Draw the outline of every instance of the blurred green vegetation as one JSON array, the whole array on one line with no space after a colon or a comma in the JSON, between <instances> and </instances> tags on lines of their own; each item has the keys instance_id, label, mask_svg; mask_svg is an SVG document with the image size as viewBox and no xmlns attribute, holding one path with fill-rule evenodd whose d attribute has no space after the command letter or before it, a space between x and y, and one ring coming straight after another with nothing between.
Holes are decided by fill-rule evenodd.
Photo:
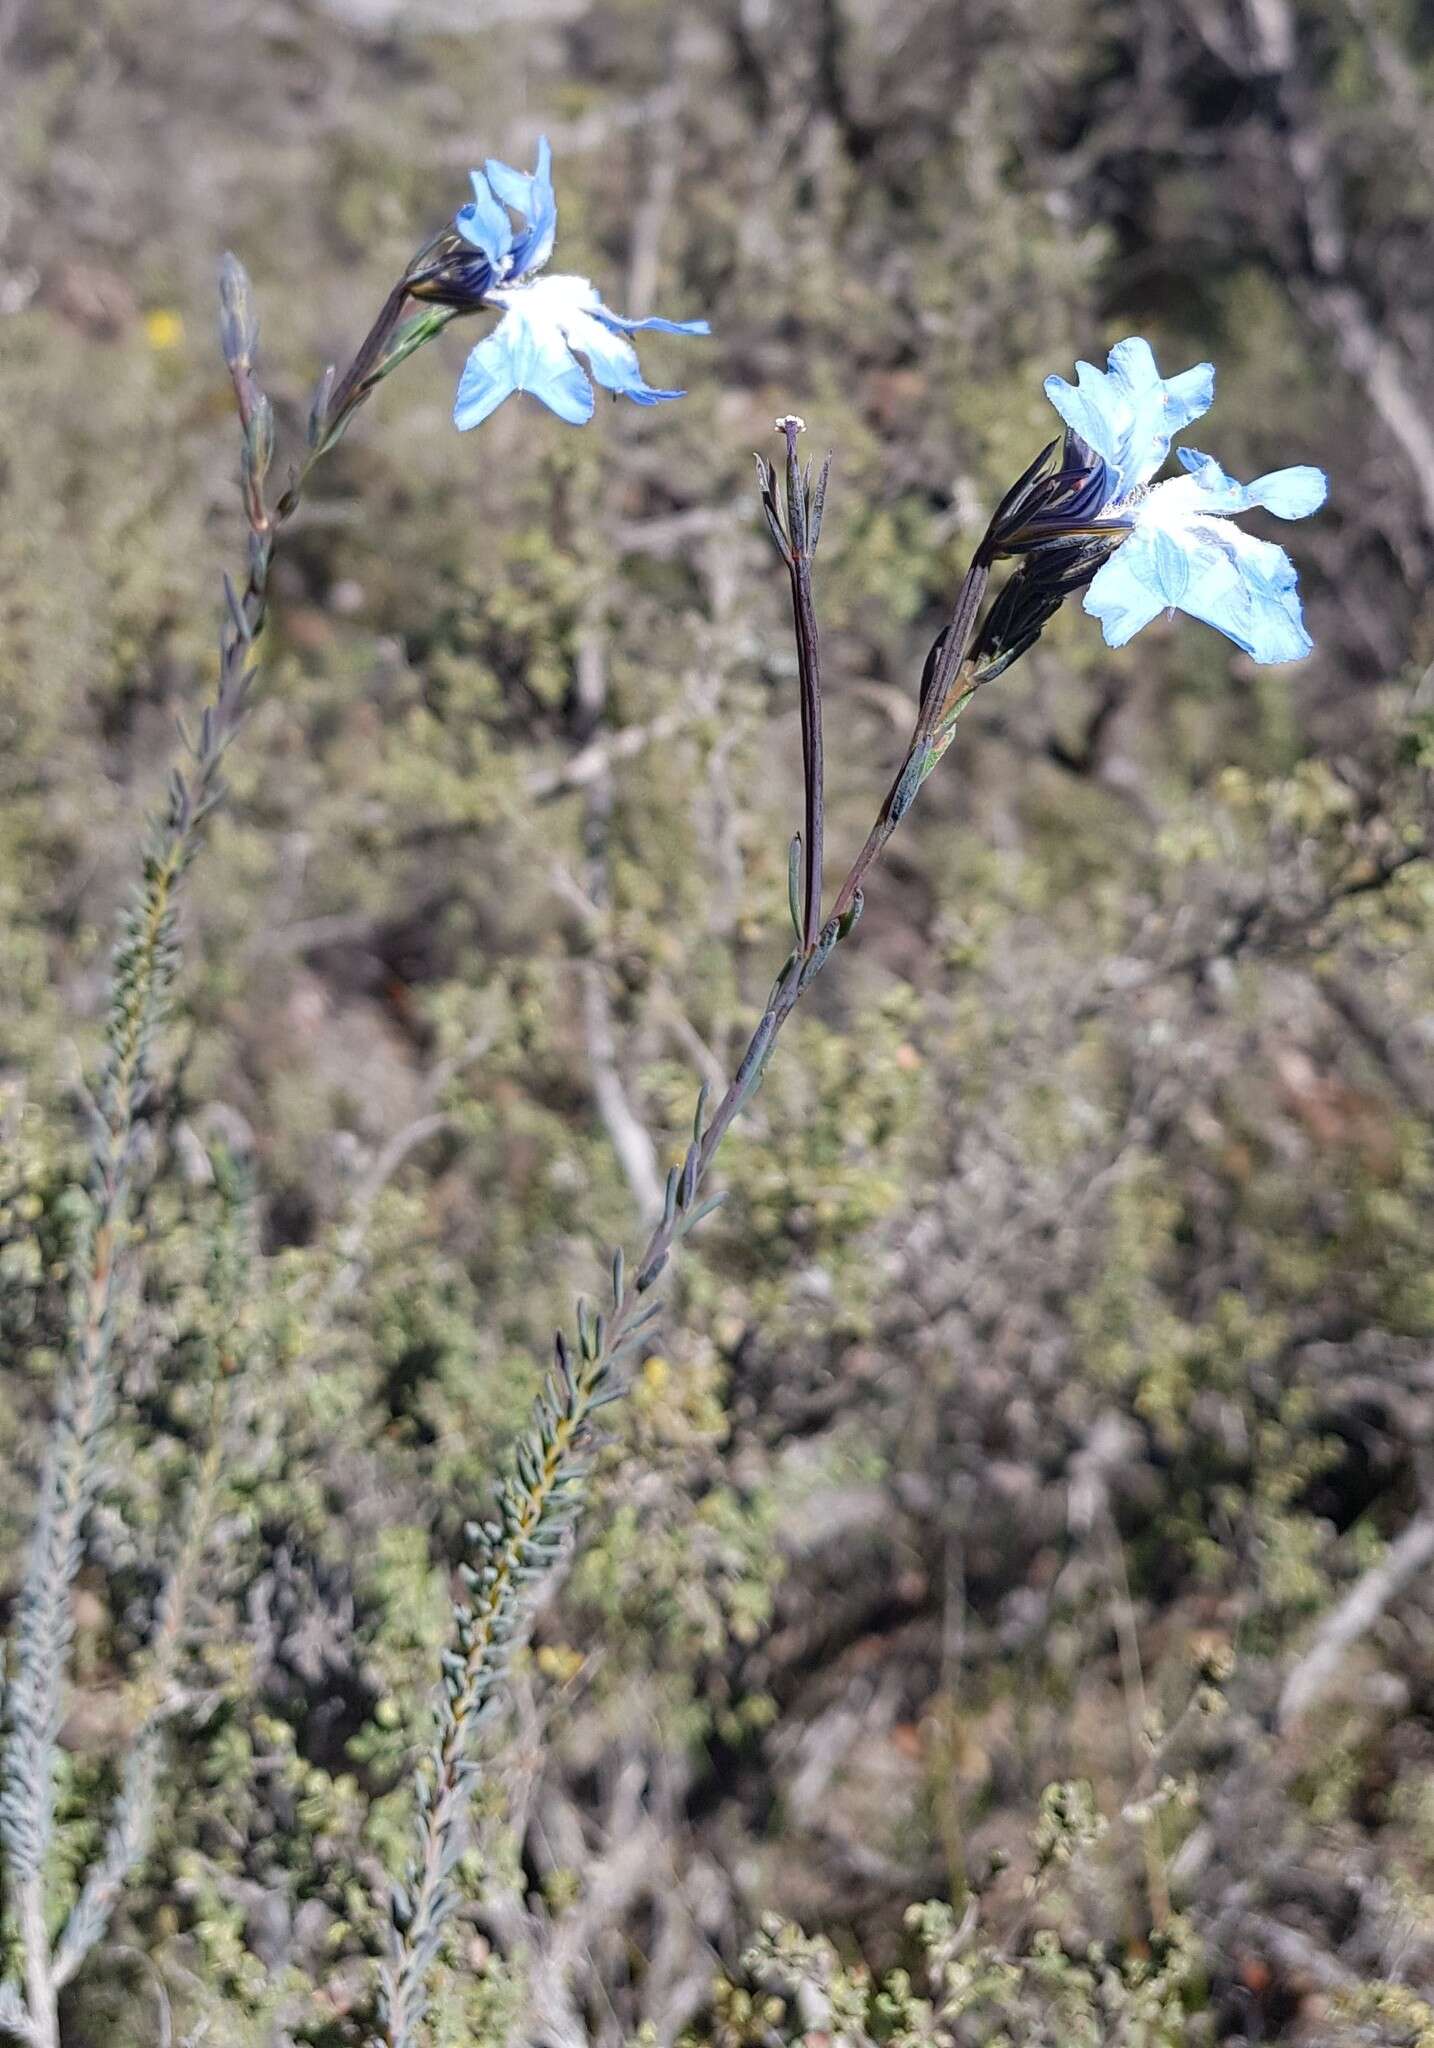
<instances>
[{"instance_id":1,"label":"blurred green vegetation","mask_svg":"<svg viewBox=\"0 0 1434 2048\"><path fill-rule=\"evenodd\" d=\"M593 275L623 310L711 318L710 345L646 338L644 360L691 395L652 414L606 405L582 434L515 400L473 437L448 425L463 325L387 384L332 462L281 556L262 692L189 893L180 1006L148 1146L120 1435L81 1583L62 1848L75 1865L93 1844L192 1432L214 1220L195 1134L252 1152L262 1199L262 1271L161 1826L108 1950L73 1991L71 2039L153 2040L157 1999L182 2040L360 2039L376 1872L394 1857L457 1545L530 1401L552 1330L639 1222L597 1089L592 987L659 1175L681 1157L698 1078L732 1064L786 947L786 845L800 808L794 656L749 465L788 409L837 453L820 569L833 863L855 850L897 758L921 661L993 501L1053 431L1040 380L1139 329L1171 370L1210 356L1220 387L1201 438L1238 474L1317 460L1334 479L1329 512L1291 534L1317 651L1301 668L1261 671L1191 621L1155 626L1117 657L1075 607L971 713L721 1164L729 1199L672 1280L672 1311L600 1451L581 1541L520 1662L513 1736L479 1817L439 2039L980 2042L1421 2042L1434 2040L1434 1613L1427 1584L1400 1588L1307 1716L1281 1721L1280 1689L1336 1605L1428 1504L1434 1413L1434 873L1430 864L1434 355L1434 37L1416 0L792 0L532 0L530 7L24 0L0 12L0 1297L3 1586L13 1590L63 1330L64 1276L109 939L173 739L212 674L218 576L240 541L228 386L211 335L215 259L231 243L256 278L267 380L292 440L317 366L351 348L409 253L462 198L468 164L554 139L561 267ZM1050 1785L1080 1785L1096 1819L1051 1881L1025 1888L1050 1845Z\"/></svg>"}]
</instances>

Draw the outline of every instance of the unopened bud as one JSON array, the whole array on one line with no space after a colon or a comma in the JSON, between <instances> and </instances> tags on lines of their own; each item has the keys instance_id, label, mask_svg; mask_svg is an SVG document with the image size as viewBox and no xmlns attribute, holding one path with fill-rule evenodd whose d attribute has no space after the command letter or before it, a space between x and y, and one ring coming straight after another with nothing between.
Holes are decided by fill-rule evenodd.
<instances>
[{"instance_id":1,"label":"unopened bud","mask_svg":"<svg viewBox=\"0 0 1434 2048\"><path fill-rule=\"evenodd\" d=\"M244 266L232 252L226 252L220 267L220 338L225 359L231 366L251 363L257 345L258 324L253 305L252 287Z\"/></svg>"},{"instance_id":2,"label":"unopened bud","mask_svg":"<svg viewBox=\"0 0 1434 2048\"><path fill-rule=\"evenodd\" d=\"M275 433L273 408L267 396L260 392L255 402L246 430L246 445L256 480L262 480L269 468L274 451Z\"/></svg>"},{"instance_id":3,"label":"unopened bud","mask_svg":"<svg viewBox=\"0 0 1434 2048\"><path fill-rule=\"evenodd\" d=\"M335 365L329 364L322 373L316 384L311 401L307 429L307 441L311 448L317 447L322 438L327 421L329 404L335 382Z\"/></svg>"}]
</instances>

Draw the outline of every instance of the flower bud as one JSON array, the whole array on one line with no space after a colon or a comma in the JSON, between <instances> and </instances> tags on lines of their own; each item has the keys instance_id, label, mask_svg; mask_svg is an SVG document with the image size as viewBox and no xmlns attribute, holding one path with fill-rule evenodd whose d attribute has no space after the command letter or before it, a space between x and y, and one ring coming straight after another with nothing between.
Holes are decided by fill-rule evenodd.
<instances>
[{"instance_id":1,"label":"flower bud","mask_svg":"<svg viewBox=\"0 0 1434 2048\"><path fill-rule=\"evenodd\" d=\"M220 267L220 331L221 345L226 361L232 368L238 365L247 366L252 360L258 338L258 324L249 277L242 263L232 252L226 252Z\"/></svg>"}]
</instances>

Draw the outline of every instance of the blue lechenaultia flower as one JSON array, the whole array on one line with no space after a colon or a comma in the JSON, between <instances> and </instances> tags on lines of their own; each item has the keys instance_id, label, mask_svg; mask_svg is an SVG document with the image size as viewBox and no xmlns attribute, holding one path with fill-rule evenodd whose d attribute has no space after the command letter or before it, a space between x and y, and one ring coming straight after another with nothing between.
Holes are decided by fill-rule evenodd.
<instances>
[{"instance_id":1,"label":"blue lechenaultia flower","mask_svg":"<svg viewBox=\"0 0 1434 2048\"><path fill-rule=\"evenodd\" d=\"M1244 486L1228 476L1215 459L1186 448L1177 452L1187 474L1158 483L1150 481L1166 460L1173 437L1210 408L1214 393L1214 369L1203 363L1169 380L1160 376L1150 344L1132 336L1110 350L1107 372L1080 361L1075 386L1057 375L1046 379L1044 390L1064 422L1102 460L1106 475L1099 521L1129 531L1094 575L1083 600L1085 610L1100 620L1107 645L1120 648L1163 610L1179 609L1219 629L1259 663L1299 660L1313 645L1304 628L1294 566L1282 548L1243 532L1230 515L1260 506L1287 520L1316 512L1327 495L1327 479L1320 469L1305 465L1271 472Z\"/></svg>"},{"instance_id":2,"label":"blue lechenaultia flower","mask_svg":"<svg viewBox=\"0 0 1434 2048\"><path fill-rule=\"evenodd\" d=\"M473 198L454 218L454 230L477 255L466 280L469 304L499 307L504 317L471 351L458 385L453 419L461 431L480 425L512 392L529 392L569 424L584 424L596 407L593 381L644 406L681 398L683 391L648 386L628 334L649 329L682 334L708 334L708 322L625 318L605 307L596 288L585 278L566 275L539 276L553 250L557 217L548 140L542 138L532 176L492 159L471 175ZM518 216L524 225L516 231L510 214ZM585 355L591 374L576 359Z\"/></svg>"}]
</instances>

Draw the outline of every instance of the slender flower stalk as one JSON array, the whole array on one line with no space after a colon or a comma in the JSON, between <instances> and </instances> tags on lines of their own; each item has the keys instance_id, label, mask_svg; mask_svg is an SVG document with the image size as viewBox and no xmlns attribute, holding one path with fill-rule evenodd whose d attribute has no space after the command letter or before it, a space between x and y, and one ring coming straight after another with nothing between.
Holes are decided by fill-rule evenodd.
<instances>
[{"instance_id":1,"label":"slender flower stalk","mask_svg":"<svg viewBox=\"0 0 1434 2048\"><path fill-rule=\"evenodd\" d=\"M226 337L236 343L230 361L243 427L243 489L250 530L249 573L242 596L225 580L228 615L221 633L218 689L170 777L166 801L145 839L136 898L124 917L113 966L106 1020L106 1056L93 1106L88 1212L76 1250L72 1285L70 1364L49 1442L37 1521L18 1604L15 1675L9 1688L0 1811L6 1875L21 1932L29 2014L43 2048L56 2041L54 1968L49 1946L46 1875L54 1824L54 1772L72 1627L70 1591L80 1563L83 1526L96 1490L101 1442L115 1401L115 1330L141 1116L152 1094L154 1045L167 1018L180 952L176 918L179 889L201 843L204 822L223 797L222 762L245 712L255 671L251 652L265 613L273 534L262 494L272 448L272 412L252 377L253 332L236 264L225 276Z\"/></svg>"},{"instance_id":2,"label":"slender flower stalk","mask_svg":"<svg viewBox=\"0 0 1434 2048\"><path fill-rule=\"evenodd\" d=\"M923 668L911 739L870 831L823 920L823 762L820 657L811 581L831 458L815 484L796 456L802 421L790 415L775 423L786 440L785 494L770 463L758 456L759 493L771 539L789 574L798 662L804 781L804 831L791 841L788 894L795 941L727 1089L710 1116L703 1086L683 1164L668 1174L662 1213L630 1278L621 1251L613 1259L611 1303L605 1316L579 1302L577 1354L561 1334L529 1428L515 1446L493 1520L471 1525L452 1642L444 1654L436 1739L420 1776L415 1852L408 1876L389 1893L389 1952L380 1972L381 2048L418 2048L445 1925L458 1904L454 1877L467 1799L477 1776L476 1733L500 1701L509 1658L578 1511L593 1415L625 1390L616 1368L644 1338L658 1309L649 1297L678 1245L722 1199L702 1192L724 1138L757 1089L786 1022L862 912L864 882L953 739L956 721L979 690L1028 652L1068 597L1080 591L1113 640L1111 583L1146 578L1157 598L1121 623L1120 640L1168 603L1209 618L1259 660L1304 650L1292 569L1283 554L1230 529L1227 514L1259 502L1287 517L1314 509L1325 487L1317 470L1286 471L1239 487L1205 457L1185 457L1193 478L1142 494L1168 450L1171 435L1208 405L1214 384L1208 366L1162 381L1147 343L1134 339L1112 352L1109 378L1082 366L1079 392L1052 378L1046 386L1068 429L1036 458L997 506ZM531 193L501 191L530 221L547 215ZM982 615L993 571L1003 560L1016 566ZM484 402L536 384L519 379L484 390Z\"/></svg>"},{"instance_id":3,"label":"slender flower stalk","mask_svg":"<svg viewBox=\"0 0 1434 2048\"><path fill-rule=\"evenodd\" d=\"M592 387L570 350L581 349L600 383L646 405L682 396L645 385L627 334L645 328L705 334L706 323L627 319L610 311L583 278L535 278L551 251L557 213L544 143L532 178L494 161L474 177L474 201L414 255L342 375L326 370L311 400L305 454L272 504L266 486L275 446L274 411L255 374L257 326L248 279L236 258L227 256L220 274L221 340L241 425L241 491L249 534L243 584L225 578L217 690L171 773L166 801L144 841L139 884L121 925L107 1005L106 1056L94 1102L87 1215L74 1255L69 1357L42 1475L37 1520L19 1599L0 1762L0 1833L6 1895L20 1938L24 1988L0 1983L0 2030L44 2048L58 2048L57 1994L102 1931L120 1886L142 1845L156 1754L150 1721L132 1751L105 1845L59 1942L52 1950L47 1878L54 1838L56 1759L73 1625L70 1600L115 1392L115 1332L125 1267L140 1124L152 1093L155 1043L167 1019L180 953L176 913L183 880L202 843L205 821L224 797L223 760L245 717L256 673L255 646L265 624L274 546L299 507L309 476L380 382L452 320L491 305L505 318L471 355L457 424L472 427L513 390L533 390L565 419L581 425L595 408ZM213 1449L200 1464L191 1530L161 1607L152 1677L163 1682L176 1648L217 1470ZM555 1391L552 1484L561 1494L567 1453L563 1406L586 1415L595 1390L581 1379ZM517 1513L495 1581L500 1611L509 1584L522 1580L535 1533ZM481 1622L469 1653L483 1669ZM509 210L529 224L515 236ZM454 1776L447 1757L439 1780Z\"/></svg>"},{"instance_id":4,"label":"slender flower stalk","mask_svg":"<svg viewBox=\"0 0 1434 2048\"><path fill-rule=\"evenodd\" d=\"M308 475L379 381L452 316L448 308L427 308L403 327L407 283L401 280L338 386L326 372L311 409L306 456L274 506L265 489L275 447L274 411L255 374L257 325L248 278L236 258L228 256L220 277L220 332L241 426L241 492L248 530L247 567L241 586L226 575L216 690L193 735L184 731L164 802L143 842L138 885L122 920L107 999L104 1062L92 1102L88 1202L72 1261L69 1356L42 1472L36 1522L18 1602L0 1762L0 1834L7 1898L19 1933L24 1993L7 1986L0 1997L0 2028L45 2048L58 2048L57 1993L100 1930L141 1842L153 1765L152 1739L145 1733L132 1754L106 1846L56 1951L51 1949L48 1874L54 1835L56 1762L73 1628L71 1592L81 1559L84 1525L97 1490L103 1439L114 1404L116 1323L123 1288L141 1122L153 1094L155 1045L168 1017L181 952L176 913L184 879L202 844L206 821L225 796L223 761L246 716L257 671L255 647L265 624L275 540L299 507ZM182 1600L160 1616L161 1645L177 1637Z\"/></svg>"},{"instance_id":5,"label":"slender flower stalk","mask_svg":"<svg viewBox=\"0 0 1434 2048\"><path fill-rule=\"evenodd\" d=\"M380 1966L378 2041L382 2048L418 2048L445 1928L460 1902L453 1875L463 1846L465 1811L481 1769L476 1751L479 1729L501 1703L509 1660L578 1513L594 1416L626 1391L617 1367L643 1342L660 1307L650 1296L676 1248L723 1197L702 1194L722 1142L758 1088L782 1030L838 945L850 936L862 912L864 881L950 740L954 721L976 691L1027 650L1067 594L1088 582L1113 544L1107 536L1053 526L1038 548L1012 545L1033 505L1076 497L1075 524L1087 513L1070 473L1089 453L1076 444L1065 453L1058 488L1049 489L1053 443L997 509L925 665L914 728L902 765L825 921L821 916L823 812L820 669L810 570L821 531L830 457L814 483L795 453L802 422L791 415L776 422L788 445L783 493L771 465L758 456L758 492L774 545L790 576L801 695L805 838L793 840L790 876L791 913L796 940L724 1094L708 1115L709 1090L701 1088L684 1162L668 1173L662 1213L632 1269L619 1251L613 1259L611 1301L605 1314L578 1303L576 1347L561 1334L528 1428L515 1445L492 1520L469 1524L453 1636L444 1653L434 1741L420 1769L414 1850L408 1873L388 1894L388 1950ZM994 564L1011 554L1019 565L983 621L979 614Z\"/></svg>"},{"instance_id":6,"label":"slender flower stalk","mask_svg":"<svg viewBox=\"0 0 1434 2048\"><path fill-rule=\"evenodd\" d=\"M771 533L789 572L799 673L799 691L804 783L804 836L793 860L802 859L800 909L793 908L793 925L802 948L810 952L820 930L823 887L824 769L819 637L812 596L811 564L819 538L832 456L828 453L813 491L809 463L803 473L799 468L796 443L805 423L793 414L775 423L786 439L787 461L786 488L790 530L783 526L776 504L775 475L759 457L759 486Z\"/></svg>"},{"instance_id":7,"label":"slender flower stalk","mask_svg":"<svg viewBox=\"0 0 1434 2048\"><path fill-rule=\"evenodd\" d=\"M442 1661L442 1684L434 1744L418 1775L417 1850L407 1882L393 1885L389 1898L390 1952L381 1969L380 2039L395 2047L418 2040L428 2009L429 1981L447 1922L458 1903L452 1875L463 1846L462 1821L479 1768L472 1754L476 1729L498 1703L511 1649L521 1629L530 1589L550 1571L579 1506L577 1490L585 1471L584 1442L593 1412L619 1391L612 1383L613 1364L629 1345L608 1343L601 1321L582 1313L578 1358L561 1335L528 1431L516 1447L512 1470L500 1490L493 1520L469 1526L470 1560L461 1568L469 1597L458 1610L454 1638Z\"/></svg>"}]
</instances>

